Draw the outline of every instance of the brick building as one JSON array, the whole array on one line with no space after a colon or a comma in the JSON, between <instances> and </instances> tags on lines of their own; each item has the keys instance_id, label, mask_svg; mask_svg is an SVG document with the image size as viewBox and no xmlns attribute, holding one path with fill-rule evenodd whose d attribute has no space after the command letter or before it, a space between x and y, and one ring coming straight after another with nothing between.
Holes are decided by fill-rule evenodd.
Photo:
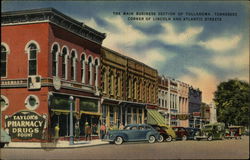
<instances>
[{"instance_id":1,"label":"brick building","mask_svg":"<svg viewBox=\"0 0 250 160\"><path fill-rule=\"evenodd\" d=\"M40 141L40 138L49 138L53 136L55 124L60 126L59 136L66 139L69 135L69 97L73 96L73 105L74 117L73 126L80 126L81 135L84 135L84 126L85 122L97 126L101 115L100 104L100 54L102 42L105 38L105 34L99 32L91 28L86 25L71 18L52 8L40 9L19 11L7 12L2 13L1 18L1 31L2 35L1 50L1 106L2 114L1 119L3 127L9 130L12 140L16 141L25 140ZM38 139L35 135L35 133L43 134ZM35 121L39 116L43 121L39 122ZM34 135L26 133L28 130L34 132ZM97 131L93 131L93 135L97 135Z\"/></svg>"}]
</instances>

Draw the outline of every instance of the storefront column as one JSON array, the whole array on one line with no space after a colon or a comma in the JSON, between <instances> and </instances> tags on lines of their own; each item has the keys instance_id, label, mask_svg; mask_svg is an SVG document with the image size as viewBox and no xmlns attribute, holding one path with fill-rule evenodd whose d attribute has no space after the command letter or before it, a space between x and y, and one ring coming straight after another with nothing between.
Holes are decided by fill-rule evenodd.
<instances>
[{"instance_id":1,"label":"storefront column","mask_svg":"<svg viewBox=\"0 0 250 160\"><path fill-rule=\"evenodd\" d=\"M142 124L144 124L144 116L145 118L144 114L145 112L143 107L142 112Z\"/></svg>"}]
</instances>

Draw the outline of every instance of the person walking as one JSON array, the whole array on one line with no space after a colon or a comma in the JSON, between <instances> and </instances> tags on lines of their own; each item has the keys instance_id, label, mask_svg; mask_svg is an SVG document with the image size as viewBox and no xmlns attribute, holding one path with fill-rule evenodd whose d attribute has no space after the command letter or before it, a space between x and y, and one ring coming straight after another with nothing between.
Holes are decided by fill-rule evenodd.
<instances>
[{"instance_id":1,"label":"person walking","mask_svg":"<svg viewBox=\"0 0 250 160\"><path fill-rule=\"evenodd\" d=\"M85 124L85 131L86 141L90 140L91 142L91 128L89 124L88 123L87 121Z\"/></svg>"},{"instance_id":2,"label":"person walking","mask_svg":"<svg viewBox=\"0 0 250 160\"><path fill-rule=\"evenodd\" d=\"M59 124L57 123L54 129L54 136L55 134L54 138L54 142L57 142L59 138L59 130L60 132Z\"/></svg>"},{"instance_id":3,"label":"person walking","mask_svg":"<svg viewBox=\"0 0 250 160\"><path fill-rule=\"evenodd\" d=\"M78 142L80 138L80 132L79 123L76 123L75 126L75 136L77 140Z\"/></svg>"},{"instance_id":4,"label":"person walking","mask_svg":"<svg viewBox=\"0 0 250 160\"><path fill-rule=\"evenodd\" d=\"M103 122L100 128L101 138L102 139L104 139L104 137L106 133L106 127L104 123Z\"/></svg>"}]
</instances>

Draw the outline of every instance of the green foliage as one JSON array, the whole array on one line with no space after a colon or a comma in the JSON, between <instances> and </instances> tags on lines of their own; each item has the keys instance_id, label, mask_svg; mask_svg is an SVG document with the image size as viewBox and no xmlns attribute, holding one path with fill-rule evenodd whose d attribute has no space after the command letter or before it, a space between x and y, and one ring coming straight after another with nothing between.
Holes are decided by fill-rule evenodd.
<instances>
[{"instance_id":1,"label":"green foliage","mask_svg":"<svg viewBox=\"0 0 250 160\"><path fill-rule=\"evenodd\" d=\"M249 126L249 116L250 96L250 87L249 83L235 79L234 80L230 80L226 82L222 82L217 86L217 90L215 93L215 99L214 99L217 109L217 115L218 121L224 122L227 125L238 125Z\"/></svg>"}]
</instances>

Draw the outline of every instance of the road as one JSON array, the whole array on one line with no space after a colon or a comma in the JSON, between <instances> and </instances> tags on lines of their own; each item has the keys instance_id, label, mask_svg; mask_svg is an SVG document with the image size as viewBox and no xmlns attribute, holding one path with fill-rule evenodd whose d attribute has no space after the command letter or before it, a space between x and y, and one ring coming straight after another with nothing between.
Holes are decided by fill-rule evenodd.
<instances>
[{"instance_id":1,"label":"road","mask_svg":"<svg viewBox=\"0 0 250 160\"><path fill-rule=\"evenodd\" d=\"M109 144L107 145L67 149L55 149L51 150L35 149L15 149L7 148L1 149L1 159L55 159L245 159L249 158L249 137L245 136L240 140L225 140L203 141L178 141L168 142L149 144L145 142L135 143L125 143L121 145Z\"/></svg>"}]
</instances>

